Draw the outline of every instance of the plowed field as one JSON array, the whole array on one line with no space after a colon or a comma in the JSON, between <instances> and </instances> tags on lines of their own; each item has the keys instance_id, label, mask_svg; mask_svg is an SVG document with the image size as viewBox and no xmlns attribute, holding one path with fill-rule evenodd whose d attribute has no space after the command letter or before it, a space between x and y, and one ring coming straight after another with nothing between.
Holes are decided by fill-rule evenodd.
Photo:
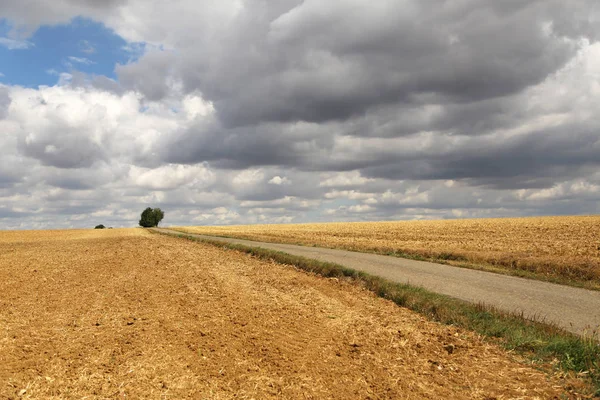
<instances>
[{"instance_id":1,"label":"plowed field","mask_svg":"<svg viewBox=\"0 0 600 400\"><path fill-rule=\"evenodd\" d=\"M352 283L313 276L288 267L251 258L244 254L132 229L128 230L43 232L0 232L0 398L198 398L217 399L286 398L315 399L403 398L458 399L557 398L578 381L549 376L468 332L432 323L420 316L377 297Z\"/></svg>"}]
</instances>

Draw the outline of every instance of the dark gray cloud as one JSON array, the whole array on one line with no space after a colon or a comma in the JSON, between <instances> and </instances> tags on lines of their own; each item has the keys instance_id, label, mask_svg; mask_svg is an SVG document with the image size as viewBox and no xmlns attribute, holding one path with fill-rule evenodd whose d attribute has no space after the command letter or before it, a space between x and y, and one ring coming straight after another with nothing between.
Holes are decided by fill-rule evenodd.
<instances>
[{"instance_id":1,"label":"dark gray cloud","mask_svg":"<svg viewBox=\"0 0 600 400\"><path fill-rule=\"evenodd\" d=\"M258 126L229 129L223 128L218 121L209 120L193 126L177 135L170 137L157 145L157 151L162 151L164 160L168 162L192 164L203 161L208 161L217 167L239 169L255 166L283 165L288 166L301 166L306 165L310 156L325 148L332 148L334 138L330 135L324 134L321 127L306 124L296 125L266 124Z\"/></svg>"},{"instance_id":2,"label":"dark gray cloud","mask_svg":"<svg viewBox=\"0 0 600 400\"><path fill-rule=\"evenodd\" d=\"M577 51L577 38L589 30L577 27L585 25L586 15L572 14L572 28L553 31L553 21L569 13L568 7L557 1L516 2L500 7L489 1L462 2L463 6L440 5L436 2L384 1L376 3L356 3L350 8L343 2L306 1L273 19L248 7L238 17L235 24L213 45L193 47L179 56L178 74L188 91L198 90L213 103L225 127L251 125L262 122L315 121L341 120L364 113L381 104L421 104L420 96L435 96L438 102L469 102L511 95L540 82L567 62ZM150 54L136 65L137 76L153 85L155 72L155 55ZM164 80L162 69L158 75Z\"/></svg>"},{"instance_id":3,"label":"dark gray cloud","mask_svg":"<svg viewBox=\"0 0 600 400\"><path fill-rule=\"evenodd\" d=\"M71 168L51 167L45 168L37 173L40 181L54 188L79 191L84 190L92 190L100 188L110 183L125 177L126 173L117 167L104 164L104 167L97 166L94 168L83 168L77 169Z\"/></svg>"},{"instance_id":4,"label":"dark gray cloud","mask_svg":"<svg viewBox=\"0 0 600 400\"><path fill-rule=\"evenodd\" d=\"M12 188L16 184L22 181L26 172L22 170L23 165L11 155L5 155L0 160L0 189L5 188Z\"/></svg>"},{"instance_id":5,"label":"dark gray cloud","mask_svg":"<svg viewBox=\"0 0 600 400\"><path fill-rule=\"evenodd\" d=\"M43 165L60 168L83 168L90 167L99 161L106 159L107 156L101 146L96 143L89 137L84 135L77 129L66 126L60 126L34 134L29 134L21 139L19 143L19 149L23 155L39 160Z\"/></svg>"},{"instance_id":6,"label":"dark gray cloud","mask_svg":"<svg viewBox=\"0 0 600 400\"><path fill-rule=\"evenodd\" d=\"M115 71L119 77L119 81L124 87L137 90L143 94L149 100L153 101L160 100L169 94L169 89L168 80L171 74L171 70L176 62L174 59L174 55L164 51L154 50L145 54L143 63L132 63L124 65L117 65Z\"/></svg>"},{"instance_id":7,"label":"dark gray cloud","mask_svg":"<svg viewBox=\"0 0 600 400\"><path fill-rule=\"evenodd\" d=\"M23 218L28 217L32 215L32 213L17 212L0 207L0 219L12 219Z\"/></svg>"},{"instance_id":8,"label":"dark gray cloud","mask_svg":"<svg viewBox=\"0 0 600 400\"><path fill-rule=\"evenodd\" d=\"M16 176L13 174L9 172L4 171L0 171L0 188L8 188L21 181L21 178Z\"/></svg>"},{"instance_id":9,"label":"dark gray cloud","mask_svg":"<svg viewBox=\"0 0 600 400\"><path fill-rule=\"evenodd\" d=\"M338 146L335 142L335 132L354 132L357 126L377 125L366 121L352 122L345 124L296 127L292 136L286 125L270 124L252 128L228 130L212 126L196 127L160 146L167 151L165 158L168 162L193 163L207 160L217 167L238 169L266 166L285 166L307 171L345 171L360 170L365 177L393 180L432 180L449 179L466 180L477 186L501 187L507 189L548 187L565 180L581 176L590 168L600 167L600 151L599 126L587 124L572 124L546 128L542 131L533 130L524 135L505 137L501 134L490 134L491 129L483 129L488 135L476 135L469 130L467 135L442 134L406 137L406 140L389 138L377 143L367 138L355 138L352 145ZM520 120L511 116L504 125L512 128ZM489 124L503 126L497 120ZM394 121L388 121L392 125L399 125Z\"/></svg>"},{"instance_id":10,"label":"dark gray cloud","mask_svg":"<svg viewBox=\"0 0 600 400\"><path fill-rule=\"evenodd\" d=\"M597 129L581 132L574 131L574 127L561 126L560 129L550 129L525 136L498 141L493 138L481 138L476 141L471 141L465 145L436 154L425 154L419 153L396 160L389 160L379 165L374 161L362 171L368 177L394 179L429 180L448 179L467 180L472 184L509 189L522 188L539 188L550 187L565 180L584 175L586 171L600 167L600 136Z\"/></svg>"},{"instance_id":11,"label":"dark gray cloud","mask_svg":"<svg viewBox=\"0 0 600 400\"><path fill-rule=\"evenodd\" d=\"M87 0L58 0L50 2L37 0L21 0L17 2L10 0L0 0L0 14L3 18L8 19L13 27L9 35L13 37L26 37L32 34L40 25L45 24L65 23L74 17L81 15L88 17L92 17L99 18L107 16L118 11L120 7L125 6L129 0L107 0L103 1Z\"/></svg>"},{"instance_id":12,"label":"dark gray cloud","mask_svg":"<svg viewBox=\"0 0 600 400\"><path fill-rule=\"evenodd\" d=\"M597 159L587 151L594 142L594 127L567 137L564 132L582 127L564 126L547 133L532 131L530 135L506 140L490 133L522 126L538 115L522 97L522 93L548 79L576 55L582 37L595 41L597 33L592 27L598 6L579 0L575 9L557 1L516 1L506 2L470 1L440 6L437 2L381 2L376 5L356 3L354 8L342 7L342 2L307 1L279 9L280 15L244 8L215 47L204 43L178 55L169 74L163 66L173 54L151 52L137 63L123 68L124 81L141 91L146 81L150 99L165 94L167 79L182 79L185 91L198 90L213 103L219 120L190 128L166 144L163 158L169 162L193 163L206 161L223 168L281 165L307 170L363 170L366 176L391 179L465 179L474 184L508 188L545 187L577 175L585 168L597 165ZM438 131L438 144L405 155L366 147L340 155L333 145L337 136L400 137ZM285 134L291 125L301 132L306 126L297 127L298 120L317 124L308 139ZM475 137L455 148L446 135ZM136 78L136 84L128 82L127 67ZM585 5L591 6L589 14L580 12ZM449 148L439 149L439 143L448 143Z\"/></svg>"}]
</instances>

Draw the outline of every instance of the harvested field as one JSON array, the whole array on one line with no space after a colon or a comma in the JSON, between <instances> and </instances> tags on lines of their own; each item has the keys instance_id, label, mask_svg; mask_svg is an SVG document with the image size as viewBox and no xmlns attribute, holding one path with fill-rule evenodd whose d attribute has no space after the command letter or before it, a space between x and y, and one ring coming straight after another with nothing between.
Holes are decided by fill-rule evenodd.
<instances>
[{"instance_id":1,"label":"harvested field","mask_svg":"<svg viewBox=\"0 0 600 400\"><path fill-rule=\"evenodd\" d=\"M547 375L470 333L453 327L442 326L376 296L353 283L310 275L286 266L255 259L243 254L133 229L133 230L0 233L0 398L219 398L408 398L453 399L558 398L582 382Z\"/></svg>"},{"instance_id":2,"label":"harvested field","mask_svg":"<svg viewBox=\"0 0 600 400\"><path fill-rule=\"evenodd\" d=\"M592 288L600 289L600 216L570 216L566 217L547 217L422 221L269 225L230 226L216 227L176 227L181 231L211 235L228 236L261 241L298 244L408 256L416 256L457 265L466 265L517 274L521 271L560 282L571 281Z\"/></svg>"}]
</instances>

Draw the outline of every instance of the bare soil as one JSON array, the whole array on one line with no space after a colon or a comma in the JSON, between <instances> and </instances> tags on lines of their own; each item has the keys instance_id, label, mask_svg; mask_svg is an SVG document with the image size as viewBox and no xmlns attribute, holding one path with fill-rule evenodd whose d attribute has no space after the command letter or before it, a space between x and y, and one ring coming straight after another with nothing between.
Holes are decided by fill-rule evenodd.
<instances>
[{"instance_id":1,"label":"bare soil","mask_svg":"<svg viewBox=\"0 0 600 400\"><path fill-rule=\"evenodd\" d=\"M185 234L194 238L266 249L324 262L328 262L340 265L397 283L408 284L476 304L484 304L509 313L515 313L527 318L553 324L565 330L590 339L600 340L600 292L551 283L440 264L375 254L334 249L252 241L240 239L190 234ZM178 231L161 228L152 228L156 232L178 236L182 234Z\"/></svg>"},{"instance_id":2,"label":"bare soil","mask_svg":"<svg viewBox=\"0 0 600 400\"><path fill-rule=\"evenodd\" d=\"M133 229L129 230L49 232L0 233L0 398L204 398L381 399L385 398L464 399L548 399L575 396L581 381L544 373L467 331L432 323L420 316L377 297L353 283L309 275L296 269L254 259L244 254Z\"/></svg>"}]
</instances>

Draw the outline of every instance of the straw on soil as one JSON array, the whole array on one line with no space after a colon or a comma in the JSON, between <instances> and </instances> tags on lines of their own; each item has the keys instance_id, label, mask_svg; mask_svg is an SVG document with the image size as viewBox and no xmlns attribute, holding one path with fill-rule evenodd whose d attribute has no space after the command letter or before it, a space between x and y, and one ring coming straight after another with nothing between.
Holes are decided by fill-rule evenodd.
<instances>
[{"instance_id":1,"label":"straw on soil","mask_svg":"<svg viewBox=\"0 0 600 400\"><path fill-rule=\"evenodd\" d=\"M0 234L0 398L77 398L88 397L179 398L369 398L462 398L466 399L513 398L558 398L562 395L572 396L580 381L549 376L469 332L436 324L346 281L315 276L276 263L257 260L240 253L134 230L103 232L81 231L77 234L43 233Z\"/></svg>"}]
</instances>

